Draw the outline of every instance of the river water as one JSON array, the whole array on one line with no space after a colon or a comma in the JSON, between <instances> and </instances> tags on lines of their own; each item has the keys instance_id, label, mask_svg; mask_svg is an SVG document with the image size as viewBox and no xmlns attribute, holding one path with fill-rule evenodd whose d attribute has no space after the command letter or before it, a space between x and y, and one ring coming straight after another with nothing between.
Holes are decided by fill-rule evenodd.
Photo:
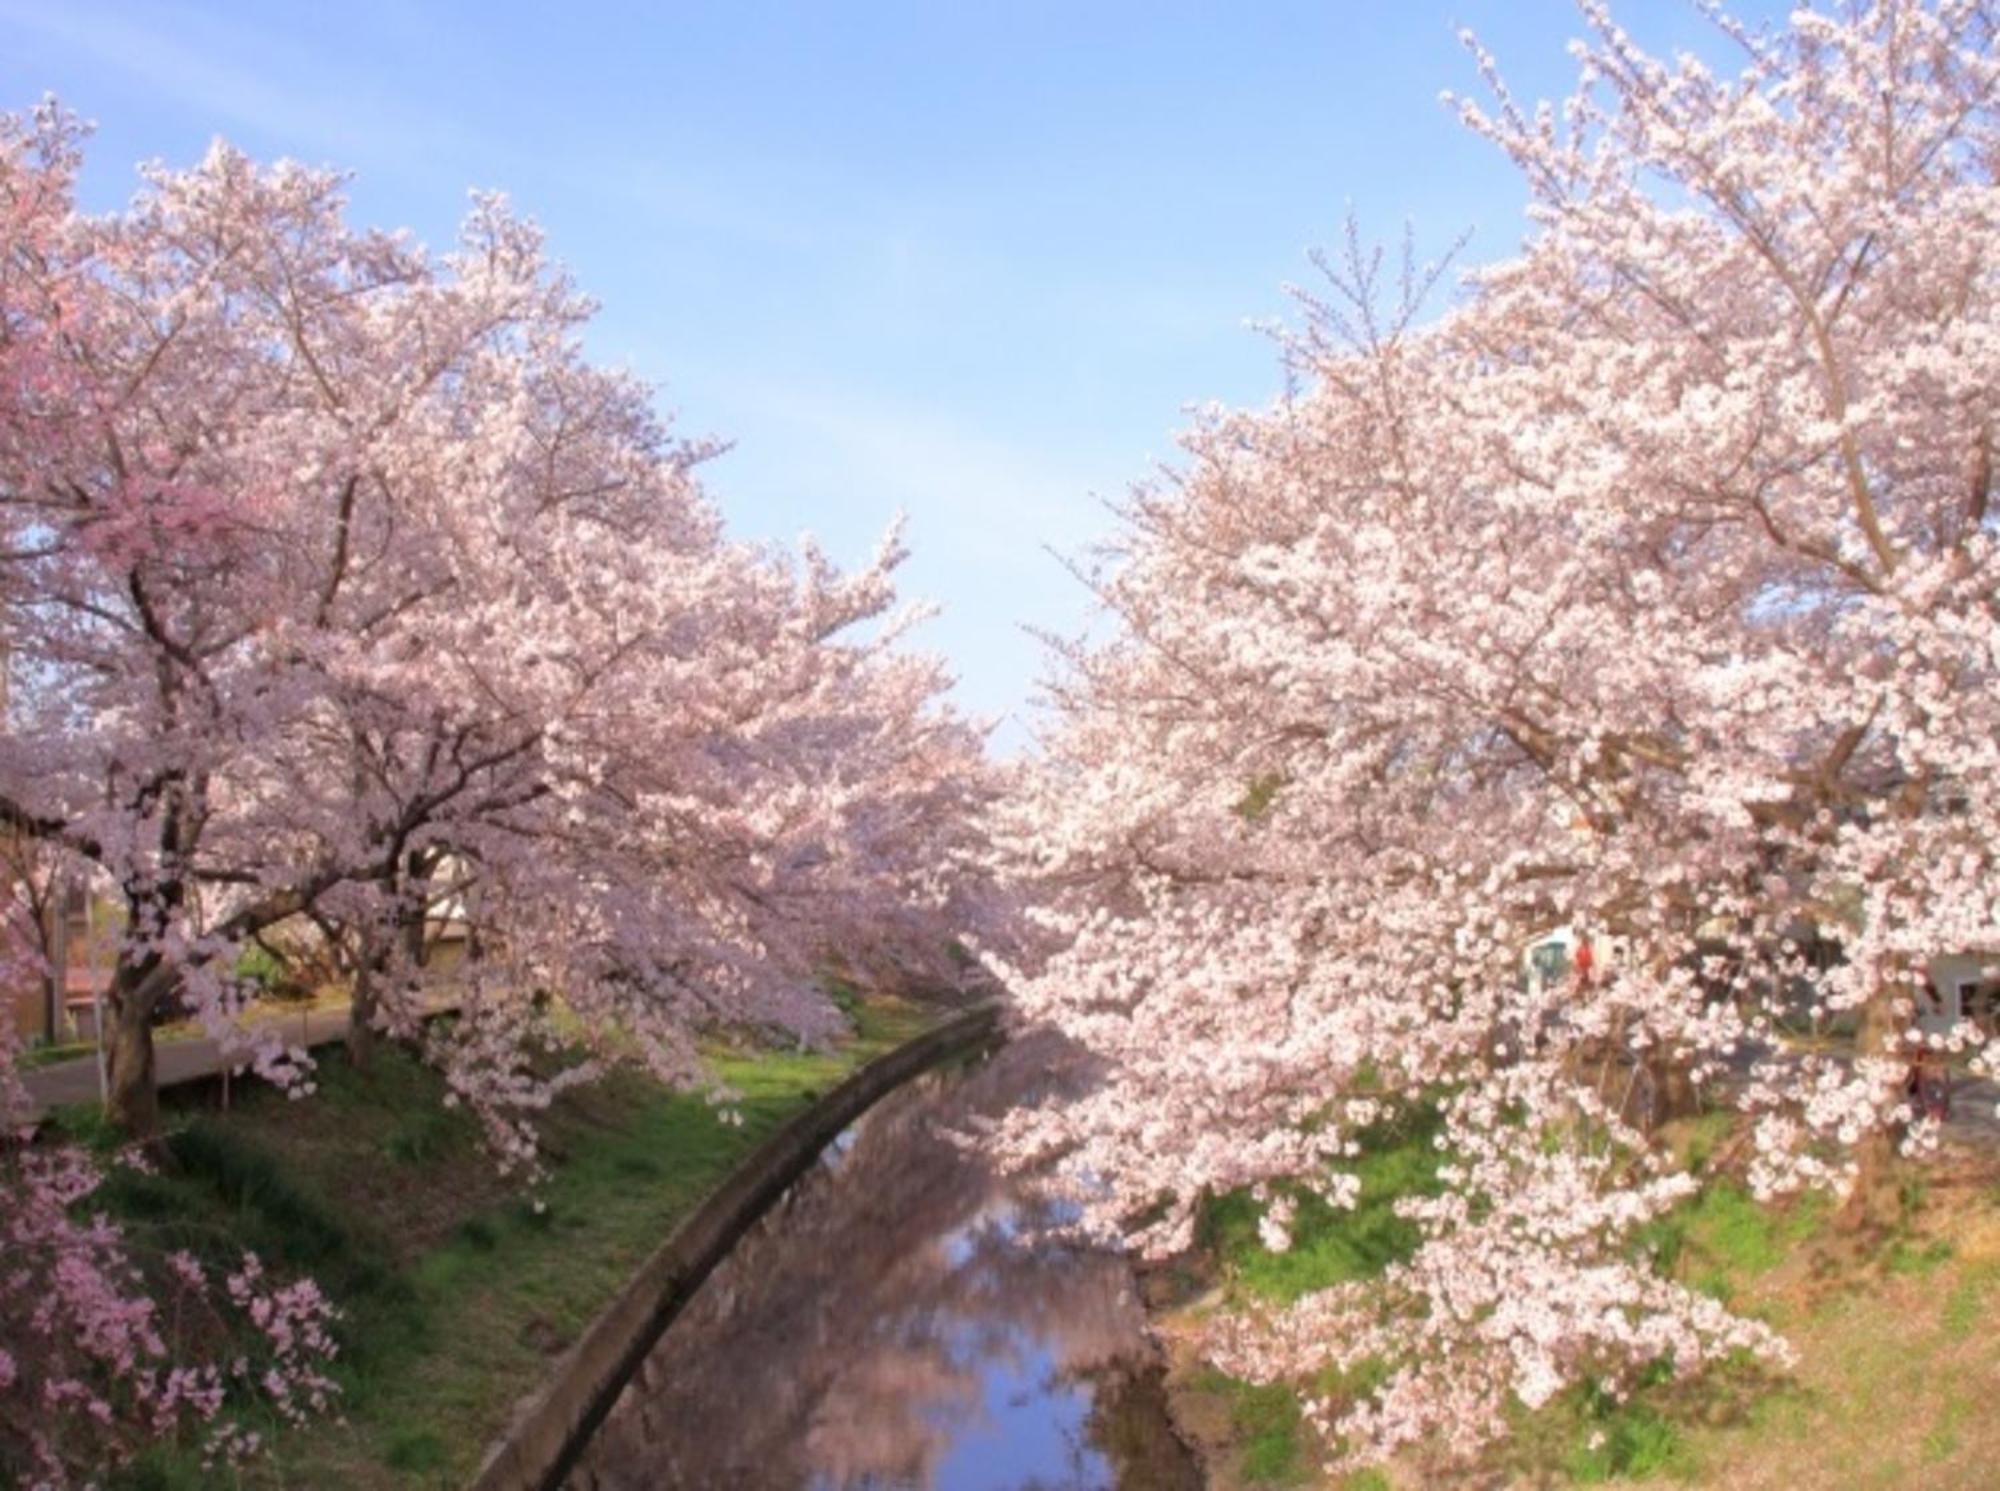
<instances>
[{"instance_id":1,"label":"river water","mask_svg":"<svg viewBox=\"0 0 2000 1491\"><path fill-rule=\"evenodd\" d=\"M1046 1234L1040 1202L948 1135L1046 1089L1063 1064L1051 1042L1031 1036L968 1068L922 1077L877 1105L774 1207L692 1299L623 1394L567 1484L578 1491L722 1491L1199 1491L1201 1477L1167 1417L1158 1359L1125 1261Z\"/></svg>"}]
</instances>

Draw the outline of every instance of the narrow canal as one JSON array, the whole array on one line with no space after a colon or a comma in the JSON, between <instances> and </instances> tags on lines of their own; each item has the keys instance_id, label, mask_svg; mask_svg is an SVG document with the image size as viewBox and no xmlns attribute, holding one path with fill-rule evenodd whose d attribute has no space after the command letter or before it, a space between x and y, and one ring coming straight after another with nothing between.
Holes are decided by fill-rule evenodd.
<instances>
[{"instance_id":1,"label":"narrow canal","mask_svg":"<svg viewBox=\"0 0 2000 1491\"><path fill-rule=\"evenodd\" d=\"M1128 1266L1121 1258L1046 1236L1038 1203L974 1152L947 1137L1044 1089L1059 1066L1052 1043L1030 1037L969 1068L927 1075L882 1102L830 1149L702 1287L627 1388L567 1484L578 1491L735 1488L783 1491L1197 1491L1201 1477L1167 1417L1160 1372Z\"/></svg>"}]
</instances>

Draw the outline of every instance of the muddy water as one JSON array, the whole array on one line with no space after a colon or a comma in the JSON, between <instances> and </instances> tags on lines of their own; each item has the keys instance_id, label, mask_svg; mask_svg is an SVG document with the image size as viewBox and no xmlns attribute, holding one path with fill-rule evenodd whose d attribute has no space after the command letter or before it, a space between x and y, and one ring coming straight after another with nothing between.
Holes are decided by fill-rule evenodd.
<instances>
[{"instance_id":1,"label":"muddy water","mask_svg":"<svg viewBox=\"0 0 2000 1491\"><path fill-rule=\"evenodd\" d=\"M1038 1204L978 1156L945 1137L1046 1087L1059 1063L1051 1046L1030 1039L966 1070L926 1077L883 1102L840 1140L703 1286L628 1387L568 1484L579 1491L649 1488L827 1491L1195 1491L1202 1481L1166 1416L1159 1369L1127 1265L1117 1257L1051 1239L1039 1226Z\"/></svg>"}]
</instances>

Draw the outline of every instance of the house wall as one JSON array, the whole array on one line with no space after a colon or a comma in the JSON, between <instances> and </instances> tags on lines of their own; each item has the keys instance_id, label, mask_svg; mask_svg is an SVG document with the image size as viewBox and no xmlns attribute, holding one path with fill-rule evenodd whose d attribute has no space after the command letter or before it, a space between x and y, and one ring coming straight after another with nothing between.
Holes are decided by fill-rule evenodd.
<instances>
[{"instance_id":1,"label":"house wall","mask_svg":"<svg viewBox=\"0 0 2000 1491\"><path fill-rule=\"evenodd\" d=\"M24 984L13 985L0 994L14 1035L24 1044L46 1040L44 995L38 981L31 980ZM59 1031L56 1038L62 1038Z\"/></svg>"},{"instance_id":2,"label":"house wall","mask_svg":"<svg viewBox=\"0 0 2000 1491\"><path fill-rule=\"evenodd\" d=\"M2000 955L1975 953L1940 956L1929 961L1927 974L1938 995L1938 1007L1920 1011L1919 1025L1928 1032L1944 1033L1961 1020L1972 1019L1993 1034L1995 1017L1992 988L2000 979Z\"/></svg>"}]
</instances>

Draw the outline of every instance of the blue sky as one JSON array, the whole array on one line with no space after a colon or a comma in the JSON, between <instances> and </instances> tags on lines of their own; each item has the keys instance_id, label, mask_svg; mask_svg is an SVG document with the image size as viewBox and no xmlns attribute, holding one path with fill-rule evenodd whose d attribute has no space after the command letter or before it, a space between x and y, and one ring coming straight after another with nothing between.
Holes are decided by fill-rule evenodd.
<instances>
[{"instance_id":1,"label":"blue sky","mask_svg":"<svg viewBox=\"0 0 2000 1491\"><path fill-rule=\"evenodd\" d=\"M97 125L85 200L109 208L130 193L137 160L187 164L219 133L261 158L288 156L354 170L353 216L446 246L471 186L505 189L604 307L591 348L651 379L684 431L736 441L706 476L738 535L788 541L809 530L843 560L859 559L899 508L912 520L906 588L944 607L920 638L951 658L967 708L1002 720L1000 746L1018 747L1041 656L1024 623L1071 634L1087 623L1090 599L1046 550L1077 553L1109 526L1103 503L1168 457L1191 402L1262 403L1279 385L1272 347L1246 325L1286 314L1284 283L1308 279L1307 248L1337 242L1350 206L1369 235L1395 241L1408 222L1427 251L1471 231L1465 263L1504 256L1521 235L1520 186L1492 148L1459 128L1437 95L1478 85L1455 32L1469 25L1497 52L1517 93L1559 96L1572 75L1563 43L1582 28L1566 0L1319 0L1313 3L668 5L569 3L113 4L0 0L0 107L22 108L50 90ZM1665 0L1624 0L1620 19L1654 46L1711 45L1692 8Z\"/></svg>"}]
</instances>

